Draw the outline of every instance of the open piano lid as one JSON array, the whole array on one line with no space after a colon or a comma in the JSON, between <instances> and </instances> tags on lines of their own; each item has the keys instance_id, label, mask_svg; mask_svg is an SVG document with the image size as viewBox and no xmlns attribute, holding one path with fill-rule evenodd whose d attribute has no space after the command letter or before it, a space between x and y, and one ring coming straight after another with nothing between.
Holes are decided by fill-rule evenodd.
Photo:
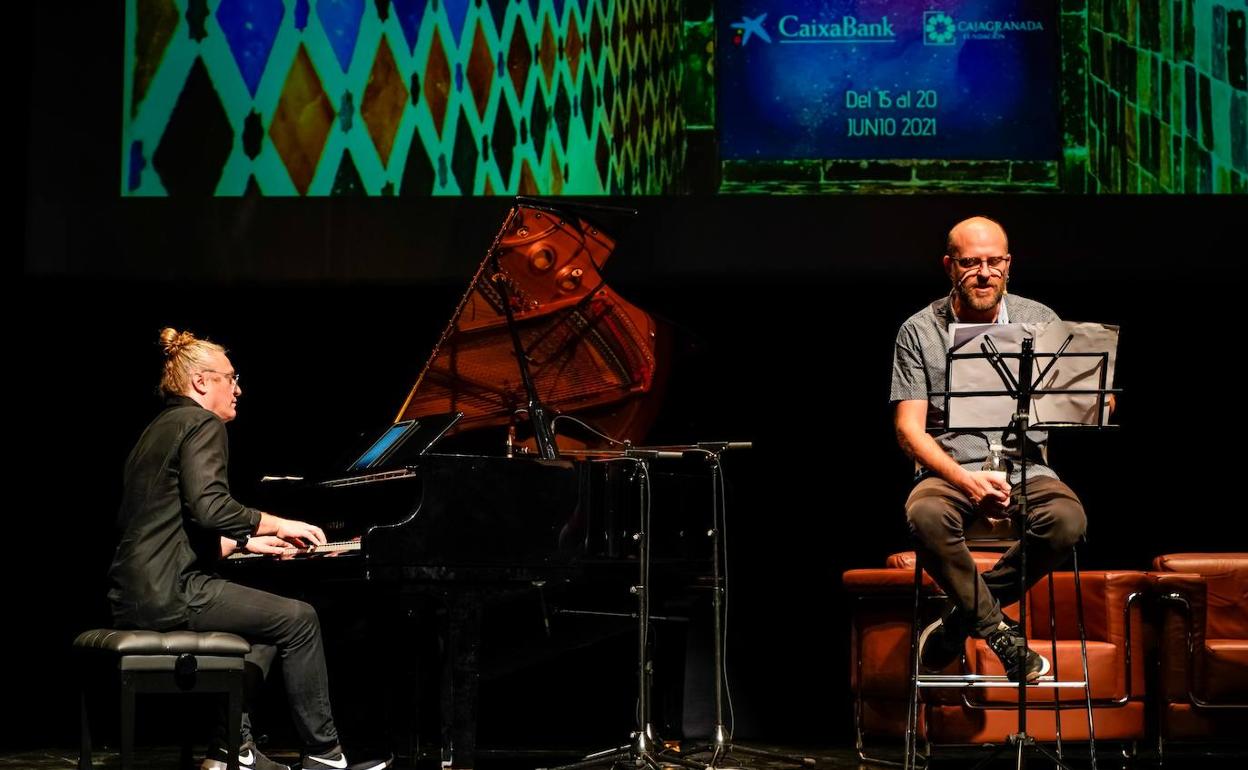
<instances>
[{"instance_id":1,"label":"open piano lid","mask_svg":"<svg viewBox=\"0 0 1248 770\"><path fill-rule=\"evenodd\" d=\"M538 396L547 409L556 413L579 411L627 401L652 389L656 367L655 323L647 313L621 298L604 282L600 271L615 247L614 239L581 217L530 201L516 202L398 414L396 421L452 412L464 412L454 431L509 424L528 401L516 361L498 284L503 281Z\"/></svg>"}]
</instances>

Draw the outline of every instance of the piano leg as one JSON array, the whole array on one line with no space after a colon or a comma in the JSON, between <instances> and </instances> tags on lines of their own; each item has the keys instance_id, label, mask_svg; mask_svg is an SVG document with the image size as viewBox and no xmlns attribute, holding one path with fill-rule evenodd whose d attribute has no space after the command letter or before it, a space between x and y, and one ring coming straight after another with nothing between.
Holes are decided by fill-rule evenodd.
<instances>
[{"instance_id":1,"label":"piano leg","mask_svg":"<svg viewBox=\"0 0 1248 770\"><path fill-rule=\"evenodd\" d=\"M447 610L446 649L443 656L442 711L442 766L463 770L468 770L475 766L477 710L480 678L480 652L482 617L482 597L475 592L453 591L443 595Z\"/></svg>"}]
</instances>

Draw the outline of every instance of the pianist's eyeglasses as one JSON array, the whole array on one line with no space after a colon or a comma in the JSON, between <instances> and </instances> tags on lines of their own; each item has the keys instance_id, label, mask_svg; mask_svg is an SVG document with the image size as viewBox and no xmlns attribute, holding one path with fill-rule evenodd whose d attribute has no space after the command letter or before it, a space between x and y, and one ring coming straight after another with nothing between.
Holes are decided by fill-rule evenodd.
<instances>
[{"instance_id":1,"label":"pianist's eyeglasses","mask_svg":"<svg viewBox=\"0 0 1248 770\"><path fill-rule=\"evenodd\" d=\"M982 262L986 263L990 269L999 270L1012 258L1008 255L1002 256L993 256L984 258L970 257L963 257L953 258L953 261L960 267L964 269L979 269Z\"/></svg>"},{"instance_id":2,"label":"pianist's eyeglasses","mask_svg":"<svg viewBox=\"0 0 1248 770\"><path fill-rule=\"evenodd\" d=\"M209 370L205 369L200 371L207 373L214 373L219 374L226 378L231 380L233 384L237 384L241 375L236 372L233 373L223 372L215 370Z\"/></svg>"}]
</instances>

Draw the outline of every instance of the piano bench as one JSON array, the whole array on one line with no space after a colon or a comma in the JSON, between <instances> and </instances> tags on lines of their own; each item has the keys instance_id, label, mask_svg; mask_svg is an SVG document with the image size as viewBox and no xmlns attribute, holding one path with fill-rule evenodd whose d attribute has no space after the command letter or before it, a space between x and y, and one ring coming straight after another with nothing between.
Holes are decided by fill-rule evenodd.
<instances>
[{"instance_id":1,"label":"piano bench","mask_svg":"<svg viewBox=\"0 0 1248 770\"><path fill-rule=\"evenodd\" d=\"M114 667L120 680L120 750L122 770L132 770L134 760L135 694L140 693L224 693L227 698L227 748L230 770L236 770L242 718L245 663L244 656L250 652L250 644L239 636L222 632L156 631L97 629L81 633L73 642L83 669L80 675L81 750L78 767L82 770L92 769L92 752L88 704L88 684L91 680L84 668L105 659ZM190 742L185 738L182 743L182 767L190 766Z\"/></svg>"}]
</instances>

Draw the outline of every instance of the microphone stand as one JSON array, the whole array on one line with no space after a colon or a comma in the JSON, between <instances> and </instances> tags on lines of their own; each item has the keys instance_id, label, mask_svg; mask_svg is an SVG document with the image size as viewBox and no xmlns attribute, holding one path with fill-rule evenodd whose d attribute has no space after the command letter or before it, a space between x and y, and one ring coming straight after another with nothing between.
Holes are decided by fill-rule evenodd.
<instances>
[{"instance_id":1,"label":"microphone stand","mask_svg":"<svg viewBox=\"0 0 1248 770\"><path fill-rule=\"evenodd\" d=\"M491 279L499 295L506 319L520 376L528 399L527 409L539 453L542 459L557 459L559 455L550 418L537 394L528 365L528 357L520 338L508 291L506 277L499 262L499 244L504 233L508 232L518 211L518 207L512 207L490 250L490 258L494 271Z\"/></svg>"},{"instance_id":2,"label":"microphone stand","mask_svg":"<svg viewBox=\"0 0 1248 770\"><path fill-rule=\"evenodd\" d=\"M694 755L711 752L706 768L743 767L743 763L735 762L725 764L723 760L737 753L806 768L815 768L816 760L810 757L797 757L735 743L725 723L724 712L724 690L726 675L724 664L726 598L727 584L725 548L726 508L724 501L721 456L726 449L752 449L750 442L699 442L697 446L711 468L712 502L712 526L708 533L712 543L714 675L715 730L711 743L694 749L688 753Z\"/></svg>"}]
</instances>

